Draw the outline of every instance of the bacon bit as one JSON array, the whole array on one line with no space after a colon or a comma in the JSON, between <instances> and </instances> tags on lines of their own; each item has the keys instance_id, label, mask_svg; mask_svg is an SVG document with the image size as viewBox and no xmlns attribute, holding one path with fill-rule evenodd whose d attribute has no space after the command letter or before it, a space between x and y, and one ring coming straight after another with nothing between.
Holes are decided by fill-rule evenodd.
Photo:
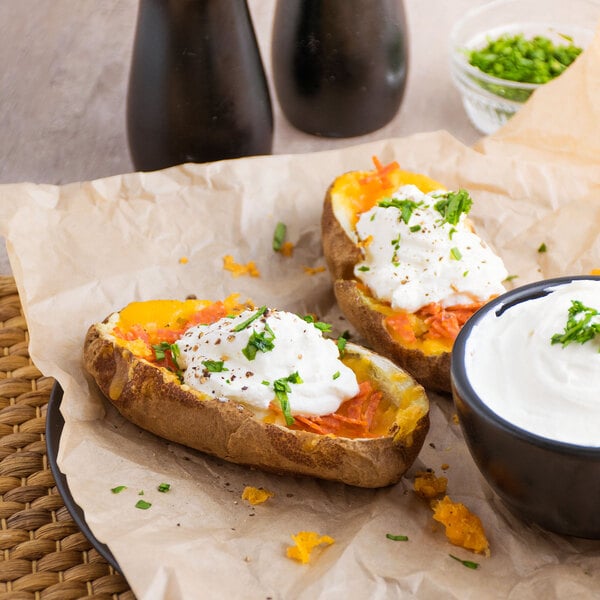
<instances>
[{"instance_id":1,"label":"bacon bit","mask_svg":"<svg viewBox=\"0 0 600 600\"><path fill-rule=\"evenodd\" d=\"M297 560L303 564L309 563L312 550L321 545L329 545L333 544L335 540L331 537L326 535L322 536L316 532L308 531L300 531L295 535L291 535L295 545L293 546L289 546L286 551L287 557Z\"/></svg>"},{"instance_id":2,"label":"bacon bit","mask_svg":"<svg viewBox=\"0 0 600 600\"><path fill-rule=\"evenodd\" d=\"M434 512L433 517L435 520L445 525L445 532L449 541L453 544L478 553L482 553L489 556L489 543L487 539L480 519L461 503L454 503L447 495L443 499L438 501L433 507Z\"/></svg>"},{"instance_id":3,"label":"bacon bit","mask_svg":"<svg viewBox=\"0 0 600 600\"><path fill-rule=\"evenodd\" d=\"M248 275L252 277L260 277L260 273L254 261L250 261L245 265L236 263L231 255L225 255L223 258L223 268L226 270L231 272L234 277L244 276Z\"/></svg>"},{"instance_id":4,"label":"bacon bit","mask_svg":"<svg viewBox=\"0 0 600 600\"><path fill-rule=\"evenodd\" d=\"M433 471L418 472L413 483L415 493L420 497L429 500L446 493L448 479L445 477L437 477Z\"/></svg>"},{"instance_id":5,"label":"bacon bit","mask_svg":"<svg viewBox=\"0 0 600 600\"><path fill-rule=\"evenodd\" d=\"M183 256L179 258L179 263L182 264L187 264L189 261L188 257L184 256Z\"/></svg>"},{"instance_id":6,"label":"bacon bit","mask_svg":"<svg viewBox=\"0 0 600 600\"><path fill-rule=\"evenodd\" d=\"M313 275L324 272L327 268L323 266L315 267L304 266L303 269L305 273L312 276Z\"/></svg>"},{"instance_id":7,"label":"bacon bit","mask_svg":"<svg viewBox=\"0 0 600 600\"><path fill-rule=\"evenodd\" d=\"M288 241L284 242L279 250L279 253L286 257L291 257L293 254L294 248L294 244L291 242Z\"/></svg>"},{"instance_id":8,"label":"bacon bit","mask_svg":"<svg viewBox=\"0 0 600 600\"><path fill-rule=\"evenodd\" d=\"M262 504L270 498L274 496L274 493L261 487L259 488L251 486L246 486L243 491L241 498L248 501L251 505L255 505Z\"/></svg>"}]
</instances>

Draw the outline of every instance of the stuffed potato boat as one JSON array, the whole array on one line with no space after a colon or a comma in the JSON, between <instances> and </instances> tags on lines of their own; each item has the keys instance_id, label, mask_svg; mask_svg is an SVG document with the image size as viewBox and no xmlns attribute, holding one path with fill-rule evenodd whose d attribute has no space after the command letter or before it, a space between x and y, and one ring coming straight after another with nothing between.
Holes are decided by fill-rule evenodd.
<instances>
[{"instance_id":1,"label":"stuffed potato boat","mask_svg":"<svg viewBox=\"0 0 600 600\"><path fill-rule=\"evenodd\" d=\"M238 464L247 465L274 472L313 476L363 487L379 487L397 482L413 462L421 448L429 425L429 403L423 388L392 362L362 347L323 336L330 327L309 316L302 318L291 313L238 303L233 296L222 302L162 300L135 302L90 327L84 343L84 365L101 390L125 418L159 436Z\"/></svg>"},{"instance_id":2,"label":"stuffed potato boat","mask_svg":"<svg viewBox=\"0 0 600 600\"><path fill-rule=\"evenodd\" d=\"M504 291L502 283L508 274L501 260L476 234L467 216L472 203L467 191L450 192L441 184L423 175L402 170L396 162L383 166L375 159L376 168L372 171L359 171L343 174L332 183L326 195L322 219L322 238L324 253L332 278L337 301L342 311L371 347L408 371L427 389L450 392L450 359L453 342L461 327L472 314L486 302Z\"/></svg>"}]
</instances>

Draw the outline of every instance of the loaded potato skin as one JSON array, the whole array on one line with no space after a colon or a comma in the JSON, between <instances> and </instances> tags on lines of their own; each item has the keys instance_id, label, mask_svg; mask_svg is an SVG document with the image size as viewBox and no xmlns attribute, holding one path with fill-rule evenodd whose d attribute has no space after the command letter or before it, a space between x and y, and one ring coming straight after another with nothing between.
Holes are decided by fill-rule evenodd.
<instances>
[{"instance_id":1,"label":"loaded potato skin","mask_svg":"<svg viewBox=\"0 0 600 600\"><path fill-rule=\"evenodd\" d=\"M427 397L422 387L394 364L368 350L352 344L347 344L344 361L359 366L358 370L383 394L390 416L388 429L374 436L354 438L290 428L241 401L212 396L182 383L178 374L145 358L138 356L111 334L108 317L103 323L92 325L87 332L83 353L85 369L90 373L103 393L126 419L158 436L231 462L281 474L312 476L366 488L382 487L398 482L415 459L423 444L429 425Z\"/></svg>"},{"instance_id":2,"label":"loaded potato skin","mask_svg":"<svg viewBox=\"0 0 600 600\"><path fill-rule=\"evenodd\" d=\"M370 348L387 357L406 370L425 388L446 393L451 391L450 366L453 341L463 324L483 304L503 291L501 282L507 275L501 261L476 234L472 223L466 216L472 202L466 191L448 192L443 185L424 175L402 170L396 162L383 166L374 158L376 168L372 171L355 171L342 174L333 181L325 195L321 223L322 245L339 307ZM395 231L384 243L377 237L380 232L387 233L386 227ZM382 298L371 285L387 288ZM457 246L461 237L469 241L460 250ZM441 242L445 249L436 254Z\"/></svg>"}]
</instances>

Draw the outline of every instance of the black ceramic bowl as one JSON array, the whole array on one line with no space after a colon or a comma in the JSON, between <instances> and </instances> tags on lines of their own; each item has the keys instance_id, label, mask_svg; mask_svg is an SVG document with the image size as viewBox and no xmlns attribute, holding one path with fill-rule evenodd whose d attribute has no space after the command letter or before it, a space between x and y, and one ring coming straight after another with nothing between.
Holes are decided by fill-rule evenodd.
<instances>
[{"instance_id":1,"label":"black ceramic bowl","mask_svg":"<svg viewBox=\"0 0 600 600\"><path fill-rule=\"evenodd\" d=\"M531 433L503 419L489 408L470 383L465 362L467 341L484 316L493 311L499 316L517 304L552 293L548 288L581 279L600 281L600 277L587 276L550 279L519 287L502 295L480 309L463 327L453 346L451 372L454 401L467 445L475 462L485 479L512 512L522 519L557 533L600 540L600 447L583 446L557 441ZM598 411L593 417L600 423L600 389Z\"/></svg>"}]
</instances>

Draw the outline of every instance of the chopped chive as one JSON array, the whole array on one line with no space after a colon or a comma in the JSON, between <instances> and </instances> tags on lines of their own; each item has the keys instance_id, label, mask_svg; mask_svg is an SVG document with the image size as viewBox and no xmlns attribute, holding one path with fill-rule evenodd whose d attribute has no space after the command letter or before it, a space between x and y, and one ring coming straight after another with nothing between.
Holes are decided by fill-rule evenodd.
<instances>
[{"instance_id":1,"label":"chopped chive","mask_svg":"<svg viewBox=\"0 0 600 600\"><path fill-rule=\"evenodd\" d=\"M411 226L410 229L411 232L417 232L421 230L421 225L417 224L418 225Z\"/></svg>"},{"instance_id":2,"label":"chopped chive","mask_svg":"<svg viewBox=\"0 0 600 600\"><path fill-rule=\"evenodd\" d=\"M339 378L341 374L340 371L338 371L333 374L333 380L335 380Z\"/></svg>"},{"instance_id":3,"label":"chopped chive","mask_svg":"<svg viewBox=\"0 0 600 600\"><path fill-rule=\"evenodd\" d=\"M345 349L347 342L347 338L342 335L338 337L337 341L337 345L340 356L344 356Z\"/></svg>"},{"instance_id":4,"label":"chopped chive","mask_svg":"<svg viewBox=\"0 0 600 600\"><path fill-rule=\"evenodd\" d=\"M450 251L451 257L455 260L460 260L462 257L462 255L460 251L457 247L453 247Z\"/></svg>"},{"instance_id":5,"label":"chopped chive","mask_svg":"<svg viewBox=\"0 0 600 600\"><path fill-rule=\"evenodd\" d=\"M119 485L111 489L111 491L113 494L117 494L121 492L126 489L127 489L127 486L123 485Z\"/></svg>"},{"instance_id":6,"label":"chopped chive","mask_svg":"<svg viewBox=\"0 0 600 600\"><path fill-rule=\"evenodd\" d=\"M518 278L520 276L516 275L508 275L505 279L504 281L507 282L509 282L513 280Z\"/></svg>"},{"instance_id":7,"label":"chopped chive","mask_svg":"<svg viewBox=\"0 0 600 600\"><path fill-rule=\"evenodd\" d=\"M370 269L370 267L368 266L362 265L364 266L358 267L358 271L365 272L369 271Z\"/></svg>"},{"instance_id":8,"label":"chopped chive","mask_svg":"<svg viewBox=\"0 0 600 600\"><path fill-rule=\"evenodd\" d=\"M162 493L165 493L169 491L170 489L170 484L168 483L160 483L157 488L158 491Z\"/></svg>"},{"instance_id":9,"label":"chopped chive","mask_svg":"<svg viewBox=\"0 0 600 600\"><path fill-rule=\"evenodd\" d=\"M547 252L547 247L545 243L543 243L538 247L537 252L539 253L543 253Z\"/></svg>"},{"instance_id":10,"label":"chopped chive","mask_svg":"<svg viewBox=\"0 0 600 600\"><path fill-rule=\"evenodd\" d=\"M205 367L208 372L214 372L216 373L230 370L224 366L224 361L208 360L204 360L206 361L202 361L202 365Z\"/></svg>"},{"instance_id":11,"label":"chopped chive","mask_svg":"<svg viewBox=\"0 0 600 600\"><path fill-rule=\"evenodd\" d=\"M152 505L151 503L140 499L135 505L136 508L140 509L145 510L149 509Z\"/></svg>"},{"instance_id":12,"label":"chopped chive","mask_svg":"<svg viewBox=\"0 0 600 600\"><path fill-rule=\"evenodd\" d=\"M396 535L388 533L387 532L386 537L386 538L395 541L408 541L408 536L404 535Z\"/></svg>"},{"instance_id":13,"label":"chopped chive","mask_svg":"<svg viewBox=\"0 0 600 600\"><path fill-rule=\"evenodd\" d=\"M234 327L232 331L237 332L241 331L249 326L253 322L257 319L264 315L267 309L267 306L262 306L250 317L243 322Z\"/></svg>"},{"instance_id":14,"label":"chopped chive","mask_svg":"<svg viewBox=\"0 0 600 600\"><path fill-rule=\"evenodd\" d=\"M285 224L281 222L278 222L275 228L272 245L273 250L277 252L281 250L282 247L285 240L287 228Z\"/></svg>"},{"instance_id":15,"label":"chopped chive","mask_svg":"<svg viewBox=\"0 0 600 600\"><path fill-rule=\"evenodd\" d=\"M476 569L479 567L479 563L473 561L460 559L460 558L455 556L451 554L449 554L450 557L459 562L464 566L471 569Z\"/></svg>"}]
</instances>

